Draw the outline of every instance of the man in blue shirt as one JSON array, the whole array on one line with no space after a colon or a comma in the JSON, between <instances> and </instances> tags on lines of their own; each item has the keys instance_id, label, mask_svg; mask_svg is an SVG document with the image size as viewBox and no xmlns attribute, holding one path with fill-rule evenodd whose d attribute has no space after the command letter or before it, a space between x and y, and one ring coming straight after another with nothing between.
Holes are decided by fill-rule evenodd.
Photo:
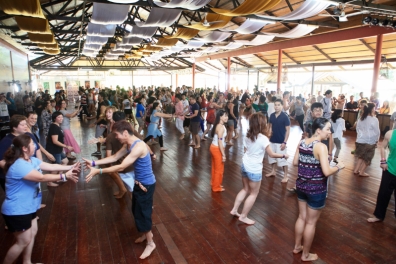
<instances>
[{"instance_id":1,"label":"man in blue shirt","mask_svg":"<svg viewBox=\"0 0 396 264\"><path fill-rule=\"evenodd\" d=\"M283 103L282 99L277 99L274 103L275 112L271 114L269 121L269 127L271 136L270 140L271 144L270 145L274 153L286 155L287 151L286 145L290 132L290 119L283 110ZM282 158L274 158L268 157L268 161L272 168L271 172L265 175L267 177L276 176L275 168L276 170L276 164L280 167L282 167L284 172L284 176L281 183L287 183L288 179L288 164L286 159Z\"/></svg>"}]
</instances>

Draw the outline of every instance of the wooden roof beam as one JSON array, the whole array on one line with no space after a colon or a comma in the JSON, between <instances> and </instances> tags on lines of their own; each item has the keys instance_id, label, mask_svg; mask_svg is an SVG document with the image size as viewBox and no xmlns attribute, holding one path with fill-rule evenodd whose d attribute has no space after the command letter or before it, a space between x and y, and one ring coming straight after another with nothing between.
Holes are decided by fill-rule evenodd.
<instances>
[{"instance_id":1,"label":"wooden roof beam","mask_svg":"<svg viewBox=\"0 0 396 264\"><path fill-rule=\"evenodd\" d=\"M271 64L264 59L258 55L257 54L253 54L254 56L258 58L262 61L268 65L272 67L275 65Z\"/></svg>"},{"instance_id":2,"label":"wooden roof beam","mask_svg":"<svg viewBox=\"0 0 396 264\"><path fill-rule=\"evenodd\" d=\"M333 62L337 61L336 60L332 58L321 49L315 45L313 45L314 48L329 60Z\"/></svg>"},{"instance_id":3,"label":"wooden roof beam","mask_svg":"<svg viewBox=\"0 0 396 264\"><path fill-rule=\"evenodd\" d=\"M250 47L236 50L229 51L221 53L212 54L209 56L202 56L196 59L196 61L203 61L209 59L218 59L230 57L234 57L251 54L256 54L262 52L275 51L273 50L296 48L294 47L310 46L319 44L336 42L375 36L381 34L390 34L394 32L392 29L380 27L374 27L365 26L361 27L353 28L342 30L336 31L320 34L307 36L300 38L281 41L272 42L267 44L255 46Z\"/></svg>"},{"instance_id":4,"label":"wooden roof beam","mask_svg":"<svg viewBox=\"0 0 396 264\"><path fill-rule=\"evenodd\" d=\"M364 45L374 54L375 54L375 49L370 46L364 39L359 39L360 42Z\"/></svg>"},{"instance_id":5,"label":"wooden roof beam","mask_svg":"<svg viewBox=\"0 0 396 264\"><path fill-rule=\"evenodd\" d=\"M284 51L282 51L283 54L295 63L297 64L301 64L301 63L297 61Z\"/></svg>"}]
</instances>

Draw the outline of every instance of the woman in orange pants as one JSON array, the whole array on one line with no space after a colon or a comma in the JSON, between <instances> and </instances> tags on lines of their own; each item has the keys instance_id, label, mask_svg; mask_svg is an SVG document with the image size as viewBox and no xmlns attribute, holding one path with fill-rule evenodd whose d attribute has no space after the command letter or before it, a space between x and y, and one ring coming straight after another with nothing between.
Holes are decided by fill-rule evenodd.
<instances>
[{"instance_id":1,"label":"woman in orange pants","mask_svg":"<svg viewBox=\"0 0 396 264\"><path fill-rule=\"evenodd\" d=\"M227 113L223 110L219 110L216 116L213 128L211 132L211 135L213 139L210 149L212 160L211 184L213 192L220 192L225 190L221 184L222 184L224 169L224 163L226 159L224 148L224 141L226 137L227 133L226 129L224 124L227 123L228 117Z\"/></svg>"}]
</instances>

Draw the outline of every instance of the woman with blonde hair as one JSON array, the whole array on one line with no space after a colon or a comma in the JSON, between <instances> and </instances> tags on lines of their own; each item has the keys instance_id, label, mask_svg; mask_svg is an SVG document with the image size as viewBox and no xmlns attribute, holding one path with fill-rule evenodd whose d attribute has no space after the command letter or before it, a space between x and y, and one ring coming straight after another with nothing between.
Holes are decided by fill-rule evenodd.
<instances>
[{"instance_id":1,"label":"woman with blonde hair","mask_svg":"<svg viewBox=\"0 0 396 264\"><path fill-rule=\"evenodd\" d=\"M390 114L390 109L389 102L390 101L386 100L383 102L383 106L380 109L379 113L382 114Z\"/></svg>"},{"instance_id":2,"label":"woman with blonde hair","mask_svg":"<svg viewBox=\"0 0 396 264\"><path fill-rule=\"evenodd\" d=\"M267 124L267 118L261 113L255 113L249 117L249 128L247 135L244 139L244 145L245 153L242 159L242 163L241 170L243 187L236 197L233 208L230 213L235 216L239 217L240 221L250 225L255 223L255 221L248 218L247 216L255 202L261 185L263 165L263 161L265 152L272 158L288 158L288 154L278 154L273 152L270 146L268 125ZM237 212L240 205L245 200L241 215ZM249 196L245 199L245 198L249 193Z\"/></svg>"},{"instance_id":3,"label":"woman with blonde hair","mask_svg":"<svg viewBox=\"0 0 396 264\"><path fill-rule=\"evenodd\" d=\"M82 152L81 151L79 145L76 141L71 131L70 126L70 120L78 115L82 108L78 109L74 111L66 109L66 101L62 99L60 106L60 111L63 115L64 117L61 126L62 131L63 129L64 137L64 143L69 146L73 146L73 152L77 154ZM68 148L64 148L66 155L68 159L72 160L76 159L76 157L72 155Z\"/></svg>"}]
</instances>

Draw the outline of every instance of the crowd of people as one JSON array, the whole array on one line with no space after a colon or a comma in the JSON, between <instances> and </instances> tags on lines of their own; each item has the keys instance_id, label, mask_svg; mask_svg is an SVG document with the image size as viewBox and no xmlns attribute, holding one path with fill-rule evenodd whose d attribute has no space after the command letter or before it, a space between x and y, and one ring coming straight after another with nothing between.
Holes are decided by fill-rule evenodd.
<instances>
[{"instance_id":1,"label":"crowd of people","mask_svg":"<svg viewBox=\"0 0 396 264\"><path fill-rule=\"evenodd\" d=\"M85 179L88 183L94 176L105 174L110 176L119 188L114 195L118 200L126 194L132 198L132 211L138 231L142 233L135 243L147 242L140 259L146 259L156 248L153 238L151 217L156 181L151 162L156 156L149 145L160 143L160 151L166 151L161 130L162 122L174 121L181 140L189 138L189 145L196 151L200 151L202 141L210 140L211 166L211 188L214 193L226 191L222 184L225 165L227 161L226 146L233 146L238 137L242 137L244 152L241 168L242 185L230 213L244 223L251 225L255 223L248 215L259 193L263 171L263 162L266 152L271 171L264 177L277 176L277 166L282 170L282 184L287 184L289 177L287 147L290 135L291 120L296 120L302 132L292 164L298 167L296 186L288 190L297 194L299 209L299 215L295 225L295 254L302 253L301 260L306 261L316 260L318 256L310 252L317 222L326 203L328 178L345 167L339 159L346 123L342 116L345 109L358 111L356 123L350 128L356 130L356 148L353 152L357 159L354 169L355 174L365 177L369 176L365 169L371 164L381 133L376 113L391 114L391 105L387 102L380 106L377 93L367 100L361 92L358 102L351 96L348 103L343 95L334 98L331 89L317 96L292 96L290 92L239 91L232 89L223 93L214 89L195 89L184 86L175 89L150 87L139 89L104 89L97 93L95 89L79 88L79 99L75 107L69 103L63 90L56 93L53 100L48 92L17 94L0 95L0 116L9 124L11 131L0 142L0 165L5 169L0 171L0 183L6 198L2 206L2 213L8 230L14 233L16 241L7 253L4 263L12 263L21 254L29 262L37 229L37 211L42 207L40 182L46 182L49 187L58 187L60 182L70 179L76 183L81 166L79 162L69 165L81 151L70 127L70 120L75 117L81 119L96 119L90 126L95 129L95 136L88 143L98 146L93 155L102 159L83 158L84 165L89 172ZM396 136L394 132L396 112L391 115L391 122L380 147L383 174L374 215L368 222L383 221L390 198L396 186ZM106 157L102 158L101 145L106 146ZM391 151L387 160L385 155L386 147ZM96 167L105 164L112 165L108 167ZM19 171L16 166L26 166ZM1 104L7 104L6 111ZM53 173L43 175L43 171ZM243 210L238 210L243 202Z\"/></svg>"}]
</instances>

